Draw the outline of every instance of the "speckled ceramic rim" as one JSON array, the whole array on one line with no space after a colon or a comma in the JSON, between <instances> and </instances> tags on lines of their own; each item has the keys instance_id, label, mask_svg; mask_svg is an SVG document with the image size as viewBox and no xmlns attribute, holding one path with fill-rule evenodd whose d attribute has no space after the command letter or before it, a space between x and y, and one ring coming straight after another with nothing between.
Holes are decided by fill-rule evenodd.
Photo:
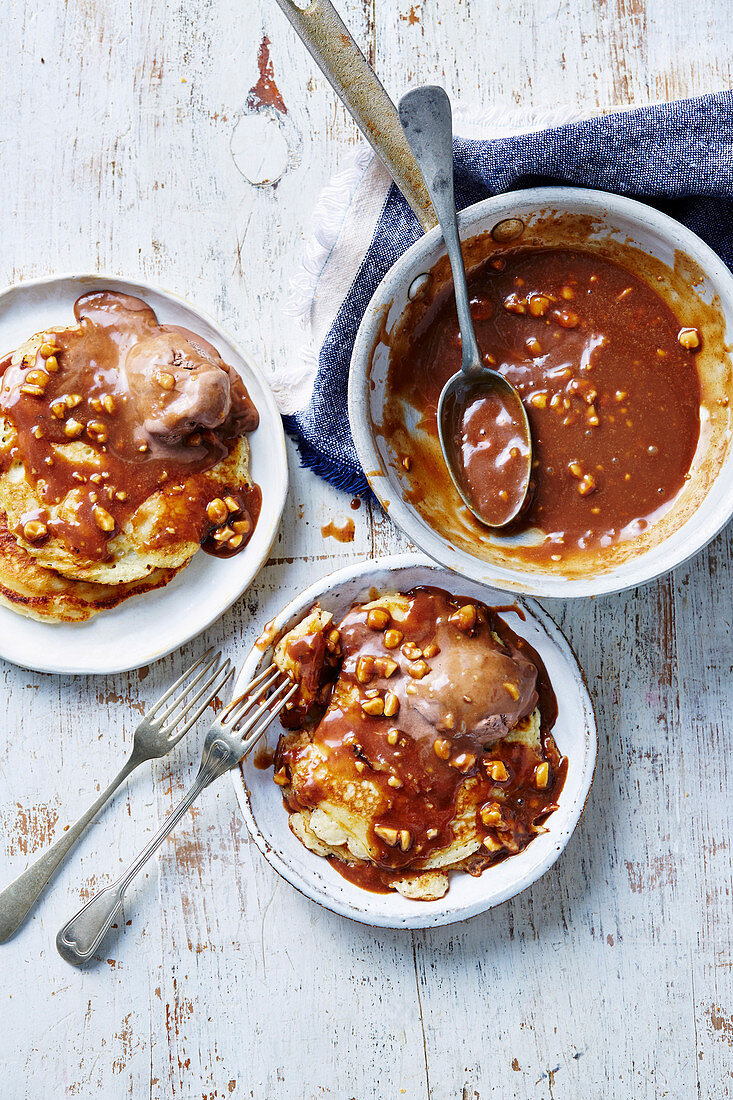
<instances>
[{"instance_id":1,"label":"speckled ceramic rim","mask_svg":"<svg viewBox=\"0 0 733 1100\"><path fill-rule=\"evenodd\" d=\"M733 455L730 448L711 491L719 490L715 503L704 498L692 518L663 542L613 570L570 577L548 573L529 573L518 566L499 566L454 547L436 533L402 495L393 472L386 471L375 442L370 411L370 363L384 324L385 309L390 311L390 329L396 323L395 302L406 301L408 287L421 271L428 271L444 251L438 227L420 238L389 270L372 297L357 334L351 362L348 395L350 425L359 458L370 485L392 520L424 551L444 565L462 575L516 593L545 597L573 597L598 595L636 586L666 573L696 554L724 527L733 514ZM720 297L730 333L733 329L733 276L717 255L702 240L678 222L648 206L627 197L585 189L547 187L517 191L483 200L459 214L460 235L465 241L489 230L502 219L552 210L602 218L612 226L615 218L634 225L643 238L644 232L656 234L671 250L680 249L698 264Z\"/></svg>"},{"instance_id":2,"label":"speckled ceramic rim","mask_svg":"<svg viewBox=\"0 0 733 1100\"><path fill-rule=\"evenodd\" d=\"M108 674L130 670L160 659L208 628L242 595L267 560L280 523L288 488L288 462L281 418L268 383L252 359L217 321L182 297L141 279L98 273L69 273L30 280L10 285L0 292L0 335L3 331L2 310L12 308L13 295L41 295L65 284L78 288L78 295L102 287L144 297L151 296L189 315L191 329L198 321L203 332L242 373L244 382L255 390L261 430L267 434L267 463L256 456L256 434L251 443L252 466L262 465L266 480L258 475L263 492L263 509L255 533L256 545L238 557L221 562L200 553L166 587L132 597L117 608L100 613L84 624L53 624L28 619L0 606L0 657L36 671L64 674ZM152 610L164 593L181 607L181 624L161 643L162 632ZM231 561L238 564L218 586L212 586L207 567L227 566ZM104 655L95 649L92 633L99 630L107 641L108 632L116 633L116 641ZM4 619L16 629L3 629ZM134 611L134 622L127 616ZM156 613L164 613L164 604ZM18 640L24 639L22 651ZM51 317L47 324L59 319Z\"/></svg>"},{"instance_id":3,"label":"speckled ceramic rim","mask_svg":"<svg viewBox=\"0 0 733 1100\"><path fill-rule=\"evenodd\" d=\"M548 833L535 838L527 848L476 879L459 873L451 876L451 887L445 897L434 902L410 901L395 894L377 896L346 881L323 859L307 850L290 832L278 787L272 782L271 771L261 772L248 760L245 764L246 779L238 768L232 774L237 799L254 842L272 867L301 893L334 912L367 925L396 928L424 928L460 922L512 898L535 882L558 858L568 842L583 811L593 777L598 746L594 712L582 672L567 640L549 615L532 600L517 599L527 618L527 625L512 621L511 625L518 633L529 632L543 659L554 664L553 682L560 709L556 731L559 748L569 756L568 777L557 808L547 821ZM317 600L328 609L330 597L350 600L365 597L372 586L394 590L428 583L495 605L505 603L502 593L467 579L461 579L423 555L406 554L361 562L322 578L290 601L271 623L271 635L274 639L302 618ZM233 694L247 683L272 652L254 647L245 659ZM458 880L462 878L473 896L461 898ZM272 830L263 820L270 812L274 823ZM257 786L254 806L248 785ZM257 822L257 812L262 816L264 829ZM270 735L269 743L274 745L277 735Z\"/></svg>"}]
</instances>

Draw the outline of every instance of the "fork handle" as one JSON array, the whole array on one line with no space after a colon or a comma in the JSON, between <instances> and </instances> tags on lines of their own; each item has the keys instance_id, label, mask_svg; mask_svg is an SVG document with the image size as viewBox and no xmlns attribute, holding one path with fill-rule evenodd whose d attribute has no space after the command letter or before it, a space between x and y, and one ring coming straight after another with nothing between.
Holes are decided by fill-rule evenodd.
<instances>
[{"instance_id":1,"label":"fork handle","mask_svg":"<svg viewBox=\"0 0 733 1100\"><path fill-rule=\"evenodd\" d=\"M43 891L56 870L76 843L89 824L119 786L142 761L133 754L117 775L83 815L59 837L52 846L0 893L0 944L9 939L21 924Z\"/></svg>"},{"instance_id":2,"label":"fork handle","mask_svg":"<svg viewBox=\"0 0 733 1100\"><path fill-rule=\"evenodd\" d=\"M89 961L96 951L116 919L121 915L125 889L174 828L203 790L226 770L230 769L231 765L224 766L223 753L217 751L218 746L225 748L220 742L214 742L191 788L148 844L118 880L92 897L88 903L64 925L57 935L56 944L60 955L70 964L80 966Z\"/></svg>"}]
</instances>

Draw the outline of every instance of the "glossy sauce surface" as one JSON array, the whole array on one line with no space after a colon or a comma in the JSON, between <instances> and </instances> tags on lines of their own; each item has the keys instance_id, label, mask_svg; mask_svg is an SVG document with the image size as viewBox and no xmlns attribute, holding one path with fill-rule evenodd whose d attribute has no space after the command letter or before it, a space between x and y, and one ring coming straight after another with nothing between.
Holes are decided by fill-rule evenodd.
<instances>
[{"instance_id":1,"label":"glossy sauce surface","mask_svg":"<svg viewBox=\"0 0 733 1100\"><path fill-rule=\"evenodd\" d=\"M311 639L297 639L298 659L305 665L311 688L316 668L327 691L320 703L329 707L314 729L312 739L328 760L328 772L345 783L367 778L381 793L380 809L370 831L370 843L378 853L376 864L383 873L406 868L454 840L452 827L459 788L468 779L477 785L478 804L501 802L501 828L486 826L477 815L479 835L496 837L496 851L483 848L475 861L477 869L525 846L535 834L537 823L555 807L566 772L550 732L557 714L555 696L540 657L494 613L477 602L455 598L440 589L422 588L408 592L408 616L375 629L363 604L353 608L339 625L340 653L330 656ZM504 741L504 736L539 704L544 759L550 761L551 779L542 791L535 785L536 753L520 744ZM304 777L302 767L289 797L289 808L315 807L328 796L315 769ZM291 775L302 749L286 737L280 740L274 765ZM365 714L361 704L393 694L400 705L393 716ZM374 870L355 866L344 872L370 889L378 885ZM409 843L388 844L379 830L409 838ZM505 764L505 778L496 782L490 770L498 762ZM376 662L365 679L364 660ZM296 706L296 728L302 724L303 715ZM392 631L401 635L397 646Z\"/></svg>"},{"instance_id":2,"label":"glossy sauce surface","mask_svg":"<svg viewBox=\"0 0 733 1100\"><path fill-rule=\"evenodd\" d=\"M521 548L529 556L561 558L567 553L608 546L641 533L670 504L685 482L699 436L700 385L694 361L701 335L684 336L675 314L651 286L625 268L599 254L582 250L519 248L494 257L470 276L469 285L478 341L487 365L499 370L518 388L530 421L534 453L531 496L513 531L538 528L547 535L542 546ZM436 437L436 407L443 384L460 367L460 336L452 300L433 304L420 324L392 351L383 434L389 438L404 432L404 405L411 405L419 413L419 427ZM421 500L452 492L452 486L420 481L427 465L414 455L404 465L408 497L420 511Z\"/></svg>"},{"instance_id":3,"label":"glossy sauce surface","mask_svg":"<svg viewBox=\"0 0 733 1100\"><path fill-rule=\"evenodd\" d=\"M517 514L521 507L527 490L528 457L531 451L516 420L511 400L497 390L478 388L471 391L466 404L444 402L444 413L452 430L452 451L461 485L474 510L488 525L501 526Z\"/></svg>"},{"instance_id":4,"label":"glossy sauce surface","mask_svg":"<svg viewBox=\"0 0 733 1100\"><path fill-rule=\"evenodd\" d=\"M147 498L160 489L167 496L166 516L173 530L157 532L151 545L162 546L172 537L203 541L204 549L224 556L235 550L208 537L214 526L205 513L208 502L188 481L226 458L240 436L255 429L260 418L239 376L206 340L186 330L158 324L155 312L140 299L112 292L94 292L81 297L73 306L79 328L45 330L44 342L33 360L12 365L10 356L0 364L0 412L11 421L18 438L0 458L4 470L15 458L23 462L27 477L44 503L58 503L74 490L73 518L50 520L45 510L23 517L23 523L38 518L82 558L103 561L109 559L108 543ZM259 515L261 499L258 487L230 486L228 491L239 507L229 515L248 527L239 549L249 540ZM85 446L72 457L56 449L77 441ZM110 519L100 526L100 509Z\"/></svg>"}]
</instances>

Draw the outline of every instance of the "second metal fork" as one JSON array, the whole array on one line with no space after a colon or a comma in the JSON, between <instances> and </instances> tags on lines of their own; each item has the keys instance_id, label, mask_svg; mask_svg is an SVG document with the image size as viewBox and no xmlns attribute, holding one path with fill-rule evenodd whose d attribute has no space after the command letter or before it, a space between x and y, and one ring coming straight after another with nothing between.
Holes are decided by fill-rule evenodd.
<instances>
[{"instance_id":1,"label":"second metal fork","mask_svg":"<svg viewBox=\"0 0 733 1100\"><path fill-rule=\"evenodd\" d=\"M211 726L205 739L199 771L191 788L146 847L117 881L94 896L58 933L56 942L59 953L68 963L82 965L90 960L114 922L120 917L127 887L205 788L239 763L259 739L298 688L282 672L270 665L244 689L241 695L229 704Z\"/></svg>"},{"instance_id":2,"label":"second metal fork","mask_svg":"<svg viewBox=\"0 0 733 1100\"><path fill-rule=\"evenodd\" d=\"M0 893L0 944L12 936L23 921L66 856L101 808L133 770L145 761L165 756L191 729L226 683L234 669L228 659L222 664L220 655L211 648L201 656L161 697L145 715L136 728L131 754L122 769L81 818L65 831L41 857Z\"/></svg>"}]
</instances>

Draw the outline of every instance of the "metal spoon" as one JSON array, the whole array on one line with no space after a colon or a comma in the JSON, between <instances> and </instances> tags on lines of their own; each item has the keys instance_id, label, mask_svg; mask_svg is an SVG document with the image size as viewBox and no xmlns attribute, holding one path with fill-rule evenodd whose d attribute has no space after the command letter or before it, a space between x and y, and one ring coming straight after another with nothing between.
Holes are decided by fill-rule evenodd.
<instances>
[{"instance_id":1,"label":"metal spoon","mask_svg":"<svg viewBox=\"0 0 733 1100\"><path fill-rule=\"evenodd\" d=\"M485 366L477 343L470 310L465 271L458 232L454 195L452 145L452 115L450 101L445 91L438 86L426 86L407 93L399 102L399 115L411 148L420 167L443 234L452 270L462 347L461 370L450 378L442 390L437 411L438 432L445 462L454 484L464 502L478 520L490 527L503 527L517 516L525 500L530 480L532 457L531 434L526 412L518 392L500 373ZM459 447L465 412L484 397L499 401L511 416L520 455L520 470L505 501L499 500L487 507L486 501L480 502L468 482Z\"/></svg>"}]
</instances>

